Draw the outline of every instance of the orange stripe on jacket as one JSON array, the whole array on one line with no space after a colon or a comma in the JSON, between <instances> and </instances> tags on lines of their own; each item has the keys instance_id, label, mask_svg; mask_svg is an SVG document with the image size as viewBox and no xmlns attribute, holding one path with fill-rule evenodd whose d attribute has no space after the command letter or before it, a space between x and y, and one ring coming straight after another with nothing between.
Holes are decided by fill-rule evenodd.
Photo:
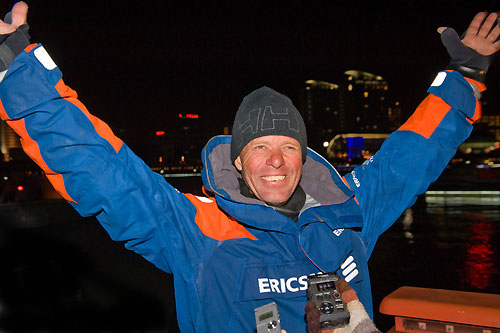
<instances>
[{"instance_id":1,"label":"orange stripe on jacket","mask_svg":"<svg viewBox=\"0 0 500 333\"><path fill-rule=\"evenodd\" d=\"M428 139L430 137L451 108L449 105L440 98L431 94L426 97L417 108L413 114L398 130L406 130L414 132L423 136Z\"/></svg>"},{"instance_id":2,"label":"orange stripe on jacket","mask_svg":"<svg viewBox=\"0 0 500 333\"><path fill-rule=\"evenodd\" d=\"M67 201L75 202L66 191L63 178L61 174L56 173L49 168L43 159L38 145L29 135L26 129L24 119L11 120L8 116L0 100L0 116L21 138L21 142L23 149L31 159L33 159L42 169L57 192ZM73 104L83 112L87 116L94 126L97 133L111 144L117 153L122 145L122 141L114 135L108 125L96 117L90 114L86 108L77 98L76 92L64 84L62 79L54 86L62 98Z\"/></svg>"},{"instance_id":3,"label":"orange stripe on jacket","mask_svg":"<svg viewBox=\"0 0 500 333\"><path fill-rule=\"evenodd\" d=\"M0 100L0 116L20 137L20 141L25 152L45 173L48 179L57 192L66 200L71 202L75 202L66 191L62 175L54 172L47 166L41 155L37 142L32 139L27 132L24 119L14 120L9 119L3 107L3 105Z\"/></svg>"},{"instance_id":4,"label":"orange stripe on jacket","mask_svg":"<svg viewBox=\"0 0 500 333\"><path fill-rule=\"evenodd\" d=\"M469 78L465 77L466 81L467 81L471 84L473 84L477 87L480 92L487 90L487 88L485 84L479 81Z\"/></svg>"},{"instance_id":5,"label":"orange stripe on jacket","mask_svg":"<svg viewBox=\"0 0 500 333\"><path fill-rule=\"evenodd\" d=\"M7 114L3 106L3 104L1 100L0 101L0 118L5 121L10 120L10 119Z\"/></svg>"},{"instance_id":6,"label":"orange stripe on jacket","mask_svg":"<svg viewBox=\"0 0 500 333\"><path fill-rule=\"evenodd\" d=\"M202 201L192 194L185 194L186 196L196 208L197 212L195 217L195 221L202 233L206 236L219 241L223 241L231 239L248 238L254 240L259 240L233 218L225 214L218 206L215 199L208 199L212 202L206 202Z\"/></svg>"},{"instance_id":7,"label":"orange stripe on jacket","mask_svg":"<svg viewBox=\"0 0 500 333\"><path fill-rule=\"evenodd\" d=\"M35 44L31 44L24 49L24 51L28 53L35 48L38 44L39 43L33 43Z\"/></svg>"},{"instance_id":8,"label":"orange stripe on jacket","mask_svg":"<svg viewBox=\"0 0 500 333\"><path fill-rule=\"evenodd\" d=\"M72 89L65 84L62 79L55 86L56 90L58 91L62 98L73 104L83 112L92 123L97 133L111 144L117 153L120 149L123 142L118 138L114 134L109 126L104 122L98 118L89 113L85 106L77 98L77 93Z\"/></svg>"},{"instance_id":9,"label":"orange stripe on jacket","mask_svg":"<svg viewBox=\"0 0 500 333\"><path fill-rule=\"evenodd\" d=\"M349 185L346 179L345 180L345 176L344 176L341 178L342 180L348 188L352 190ZM359 203L356 197L357 196L353 196L354 199L357 204L359 205Z\"/></svg>"}]
</instances>

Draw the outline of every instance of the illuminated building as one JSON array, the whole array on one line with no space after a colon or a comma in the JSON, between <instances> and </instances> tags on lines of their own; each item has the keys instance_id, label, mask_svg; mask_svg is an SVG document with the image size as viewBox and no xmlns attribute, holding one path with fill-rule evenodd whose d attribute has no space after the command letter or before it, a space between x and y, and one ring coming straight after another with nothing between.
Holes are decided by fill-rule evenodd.
<instances>
[{"instance_id":1,"label":"illuminated building","mask_svg":"<svg viewBox=\"0 0 500 333\"><path fill-rule=\"evenodd\" d=\"M147 138L140 143L132 143L131 147L154 171L162 174L198 172L201 168L201 150L210 137L214 136L213 129L203 125L203 121L198 114L190 113L178 113L175 118L171 119L171 123L161 125L157 128L151 131Z\"/></svg>"},{"instance_id":2,"label":"illuminated building","mask_svg":"<svg viewBox=\"0 0 500 333\"><path fill-rule=\"evenodd\" d=\"M324 153L329 141L337 134L356 133L389 133L400 127L401 115L401 109L399 102L395 102L390 93L387 82L380 76L365 72L350 70L345 72L340 85L328 82L315 80L307 80L303 89L300 108L308 130L308 142L309 146L320 153Z\"/></svg>"},{"instance_id":3,"label":"illuminated building","mask_svg":"<svg viewBox=\"0 0 500 333\"><path fill-rule=\"evenodd\" d=\"M369 133L385 133L394 131L400 124L401 110L399 102L394 102L390 94L388 84L383 77L365 72L350 70L345 72L346 80L343 84L341 97L342 101L343 111L345 115L344 133L350 132Z\"/></svg>"},{"instance_id":4,"label":"illuminated building","mask_svg":"<svg viewBox=\"0 0 500 333\"><path fill-rule=\"evenodd\" d=\"M316 125L323 124L326 122L331 123L332 127L339 129L343 127L339 124L343 121L340 117L339 92L339 86L335 84L323 81L309 80L305 82L306 86L305 103L303 111L304 115L304 121L309 125Z\"/></svg>"},{"instance_id":5,"label":"illuminated building","mask_svg":"<svg viewBox=\"0 0 500 333\"><path fill-rule=\"evenodd\" d=\"M499 141L500 139L500 115L491 115L483 114L481 118L475 122L475 128L482 128L483 132L489 137L493 138L494 140Z\"/></svg>"},{"instance_id":6,"label":"illuminated building","mask_svg":"<svg viewBox=\"0 0 500 333\"><path fill-rule=\"evenodd\" d=\"M21 149L21 145L19 137L11 128L2 121L0 121L0 149L2 156L2 161L6 162L20 157L23 159L26 159Z\"/></svg>"},{"instance_id":7,"label":"illuminated building","mask_svg":"<svg viewBox=\"0 0 500 333\"><path fill-rule=\"evenodd\" d=\"M335 84L323 81L309 80L305 82L305 90L302 96L301 103L301 108L304 121L308 130L308 146L319 152L326 138L330 138L336 133L343 131L344 115L341 111L339 92L339 86Z\"/></svg>"}]
</instances>

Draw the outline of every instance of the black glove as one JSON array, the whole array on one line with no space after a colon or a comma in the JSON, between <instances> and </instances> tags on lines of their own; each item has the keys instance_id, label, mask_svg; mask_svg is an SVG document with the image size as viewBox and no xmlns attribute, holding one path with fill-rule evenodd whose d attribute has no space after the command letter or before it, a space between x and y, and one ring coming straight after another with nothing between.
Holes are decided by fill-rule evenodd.
<instances>
[{"instance_id":1,"label":"black glove","mask_svg":"<svg viewBox=\"0 0 500 333\"><path fill-rule=\"evenodd\" d=\"M0 72L6 70L17 56L30 44L29 25L26 23L20 26L19 26L17 30L9 34L0 35ZM11 16L11 12L8 12L4 19L4 22L10 24L12 20Z\"/></svg>"},{"instance_id":2,"label":"black glove","mask_svg":"<svg viewBox=\"0 0 500 333\"><path fill-rule=\"evenodd\" d=\"M465 37L465 32L460 39L457 33L453 28L446 28L441 34L441 40L451 58L450 63L447 69L457 70L465 76L479 81L484 83L485 79L486 73L494 55L485 56L466 46L460 41Z\"/></svg>"}]
</instances>

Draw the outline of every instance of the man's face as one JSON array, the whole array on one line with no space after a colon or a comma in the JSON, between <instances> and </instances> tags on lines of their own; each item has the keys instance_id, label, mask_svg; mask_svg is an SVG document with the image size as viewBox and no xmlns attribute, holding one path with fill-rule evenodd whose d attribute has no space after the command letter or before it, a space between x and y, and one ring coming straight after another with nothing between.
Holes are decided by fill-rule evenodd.
<instances>
[{"instance_id":1,"label":"man's face","mask_svg":"<svg viewBox=\"0 0 500 333\"><path fill-rule=\"evenodd\" d=\"M286 136L272 135L257 138L249 142L244 148L235 161L235 166L242 174L243 179L255 196L259 199L271 205L282 205L286 203L293 193L299 183L302 173L302 156L301 147L298 141Z\"/></svg>"}]
</instances>

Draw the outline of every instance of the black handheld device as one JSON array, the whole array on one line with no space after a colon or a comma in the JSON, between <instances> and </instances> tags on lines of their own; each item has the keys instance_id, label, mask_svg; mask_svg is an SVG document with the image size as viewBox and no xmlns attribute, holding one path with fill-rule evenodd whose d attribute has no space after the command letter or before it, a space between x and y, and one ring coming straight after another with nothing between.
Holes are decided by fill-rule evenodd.
<instances>
[{"instance_id":1,"label":"black handheld device","mask_svg":"<svg viewBox=\"0 0 500 333\"><path fill-rule=\"evenodd\" d=\"M333 273L326 273L322 274L313 274L308 277L308 290L307 295L309 300L313 301L316 306L320 311L320 329L325 330L347 326L349 324L350 316L346 304L343 300L337 286L337 282L339 281L339 277Z\"/></svg>"}]
</instances>

